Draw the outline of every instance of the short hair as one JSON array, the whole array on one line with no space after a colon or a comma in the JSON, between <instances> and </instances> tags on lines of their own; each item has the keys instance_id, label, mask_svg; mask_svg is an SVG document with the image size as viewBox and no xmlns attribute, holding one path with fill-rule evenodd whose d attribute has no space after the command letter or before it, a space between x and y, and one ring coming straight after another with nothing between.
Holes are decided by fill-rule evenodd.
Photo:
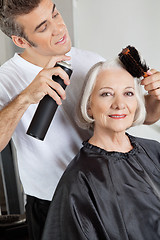
<instances>
[{"instance_id":1,"label":"short hair","mask_svg":"<svg viewBox=\"0 0 160 240\"><path fill-rule=\"evenodd\" d=\"M16 17L21 15L30 13L31 11L37 7L41 1L42 0L0 0L0 28L4 34L5 33L10 39L12 35L15 35L27 39L27 37L24 31L24 27L16 22Z\"/></svg>"},{"instance_id":2,"label":"short hair","mask_svg":"<svg viewBox=\"0 0 160 240\"><path fill-rule=\"evenodd\" d=\"M92 67L89 71L87 75L80 95L80 99L79 103L77 107L77 122L80 127L86 129L93 129L94 125L94 119L89 116L88 113L88 108L91 94L92 94L98 75L103 71L108 69L125 69L124 67L118 58L115 59L115 60L107 62L99 62ZM140 84L140 78L134 78L135 90L135 92L137 100L137 108L135 114L134 120L132 126L140 125L144 122L146 115L146 111L145 104L144 95L142 92L142 88Z\"/></svg>"}]
</instances>

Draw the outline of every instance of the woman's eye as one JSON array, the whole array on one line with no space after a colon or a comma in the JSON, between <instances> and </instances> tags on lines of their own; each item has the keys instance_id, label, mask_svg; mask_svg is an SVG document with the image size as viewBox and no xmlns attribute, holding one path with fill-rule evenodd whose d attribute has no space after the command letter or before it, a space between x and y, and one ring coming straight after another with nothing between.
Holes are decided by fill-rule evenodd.
<instances>
[{"instance_id":1,"label":"woman's eye","mask_svg":"<svg viewBox=\"0 0 160 240\"><path fill-rule=\"evenodd\" d=\"M129 96L133 96L135 94L132 92L126 92L125 95Z\"/></svg>"},{"instance_id":2,"label":"woman's eye","mask_svg":"<svg viewBox=\"0 0 160 240\"><path fill-rule=\"evenodd\" d=\"M109 96L113 95L109 92L105 92L100 95L103 97Z\"/></svg>"}]
</instances>

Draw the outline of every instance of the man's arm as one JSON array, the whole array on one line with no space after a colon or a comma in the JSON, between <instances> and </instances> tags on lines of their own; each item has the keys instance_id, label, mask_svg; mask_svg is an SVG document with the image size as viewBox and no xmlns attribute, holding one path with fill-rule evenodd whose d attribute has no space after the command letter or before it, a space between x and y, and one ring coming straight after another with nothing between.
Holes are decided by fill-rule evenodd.
<instances>
[{"instance_id":1,"label":"man's arm","mask_svg":"<svg viewBox=\"0 0 160 240\"><path fill-rule=\"evenodd\" d=\"M154 123L158 121L160 118L160 100L158 100L154 97L150 95L146 95L145 97L146 107L147 114L144 124L145 124L149 125Z\"/></svg>"},{"instance_id":2,"label":"man's arm","mask_svg":"<svg viewBox=\"0 0 160 240\"><path fill-rule=\"evenodd\" d=\"M141 83L143 85L144 85L145 90L148 91L148 95L145 96L145 100L146 104L147 115L144 123L149 125L154 123L160 119L160 72L157 71L153 69L149 71L148 70L149 76L143 79Z\"/></svg>"},{"instance_id":3,"label":"man's arm","mask_svg":"<svg viewBox=\"0 0 160 240\"><path fill-rule=\"evenodd\" d=\"M62 55L64 56L53 57L48 63L45 68L41 71L40 72L26 89L25 89L11 102L0 111L0 150L1 152L8 143L11 138L14 131L17 125L24 113L31 104L35 104L39 102L46 94L50 95L57 103L59 105L61 105L61 99L65 99L66 95L64 89L57 83L52 80L52 75L59 75L64 81L66 85L68 85L70 81L68 76L66 72L59 67L53 67L56 63L58 61L62 61L69 60L70 58L66 56Z\"/></svg>"},{"instance_id":4,"label":"man's arm","mask_svg":"<svg viewBox=\"0 0 160 240\"><path fill-rule=\"evenodd\" d=\"M0 111L0 152L3 150L8 143L11 138L14 131L19 121L26 110L28 108L29 104L25 98L25 95L24 97L23 94L16 97L16 98Z\"/></svg>"}]
</instances>

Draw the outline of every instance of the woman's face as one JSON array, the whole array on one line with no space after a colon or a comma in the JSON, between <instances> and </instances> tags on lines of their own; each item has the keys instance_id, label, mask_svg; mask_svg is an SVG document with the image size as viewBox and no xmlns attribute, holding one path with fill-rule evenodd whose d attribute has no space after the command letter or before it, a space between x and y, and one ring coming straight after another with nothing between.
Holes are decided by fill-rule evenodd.
<instances>
[{"instance_id":1,"label":"woman's face","mask_svg":"<svg viewBox=\"0 0 160 240\"><path fill-rule=\"evenodd\" d=\"M134 118L135 112L137 108L137 101L135 92L134 79L126 70L122 69L117 69L115 70L109 69L101 72L98 76L92 93L90 98L90 102L88 110L88 114L94 118L95 120L94 130L99 130L102 132L107 130L108 134L110 132L123 132L132 125Z\"/></svg>"}]
</instances>

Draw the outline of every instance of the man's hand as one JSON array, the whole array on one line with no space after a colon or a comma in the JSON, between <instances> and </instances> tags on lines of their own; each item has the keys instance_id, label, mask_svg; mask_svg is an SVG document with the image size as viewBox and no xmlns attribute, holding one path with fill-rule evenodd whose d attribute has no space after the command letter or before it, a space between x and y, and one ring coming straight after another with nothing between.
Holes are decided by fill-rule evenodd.
<instances>
[{"instance_id":1,"label":"man's hand","mask_svg":"<svg viewBox=\"0 0 160 240\"><path fill-rule=\"evenodd\" d=\"M154 69L152 69L147 72L149 76L145 78L141 81L141 84L144 85L145 90L148 91L148 95L145 96L145 98L147 114L145 122L145 124L152 124L159 120L160 118L160 72L159 72Z\"/></svg>"},{"instance_id":2,"label":"man's hand","mask_svg":"<svg viewBox=\"0 0 160 240\"><path fill-rule=\"evenodd\" d=\"M149 94L156 98L154 99L160 100L160 72L159 72L154 69L152 69L147 72L149 76L145 78L141 81L141 84L144 85L145 90L148 91L148 95Z\"/></svg>"},{"instance_id":3,"label":"man's hand","mask_svg":"<svg viewBox=\"0 0 160 240\"><path fill-rule=\"evenodd\" d=\"M58 75L63 79L65 84L67 85L71 84L67 73L60 67L54 67L57 62L70 60L70 57L63 55L61 56L52 57L45 67L43 68L31 83L22 93L26 98L30 104L34 104L39 102L44 96L48 94L49 95L55 100L58 105L61 105L61 98L63 101L66 97L65 91L61 86L61 85L56 82L52 80L52 75L58 76L56 75Z\"/></svg>"}]
</instances>

